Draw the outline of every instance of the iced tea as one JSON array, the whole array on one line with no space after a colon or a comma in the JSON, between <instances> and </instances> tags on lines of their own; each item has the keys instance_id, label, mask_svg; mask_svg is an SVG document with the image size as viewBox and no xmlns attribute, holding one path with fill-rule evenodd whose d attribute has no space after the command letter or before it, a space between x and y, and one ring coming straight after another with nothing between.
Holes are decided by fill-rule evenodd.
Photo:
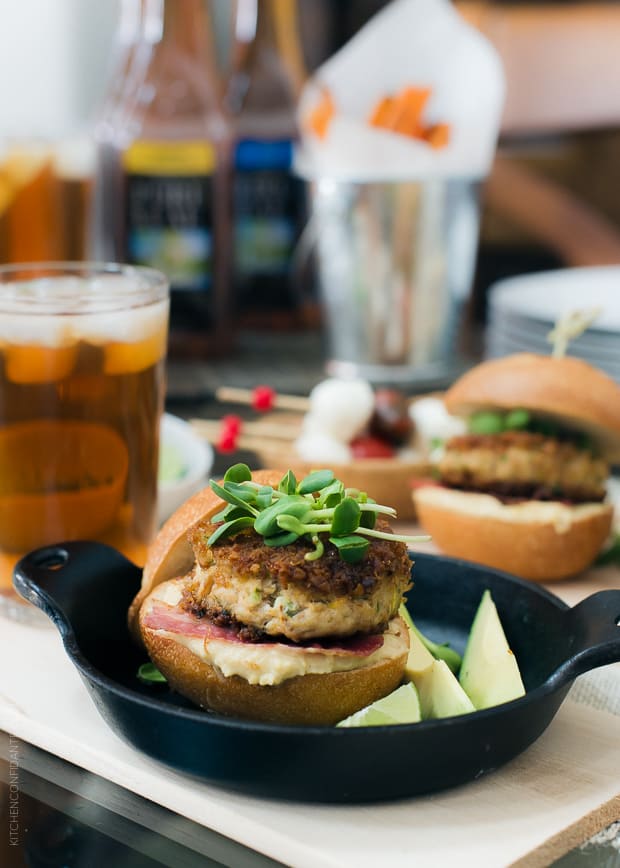
<instances>
[{"instance_id":1,"label":"iced tea","mask_svg":"<svg viewBox=\"0 0 620 868\"><path fill-rule=\"evenodd\" d=\"M87 141L52 143L23 141L0 146L0 262L10 263L61 261L79 261L85 258L89 241L94 165L92 145Z\"/></svg>"},{"instance_id":2,"label":"iced tea","mask_svg":"<svg viewBox=\"0 0 620 868\"><path fill-rule=\"evenodd\" d=\"M159 422L163 407L168 313L167 285L163 276L151 270L116 267L92 269L85 265L68 272L61 266L0 268L0 548L2 555L0 586L10 586L12 564L24 553L36 547L72 539L96 539L117 547L136 563L141 563L154 530L156 508Z\"/></svg>"}]
</instances>

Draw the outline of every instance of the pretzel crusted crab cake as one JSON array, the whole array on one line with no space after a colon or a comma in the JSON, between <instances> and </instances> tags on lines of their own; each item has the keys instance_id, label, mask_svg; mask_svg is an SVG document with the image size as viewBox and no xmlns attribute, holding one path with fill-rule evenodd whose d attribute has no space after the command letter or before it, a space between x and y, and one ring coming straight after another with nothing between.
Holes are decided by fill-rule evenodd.
<instances>
[{"instance_id":1,"label":"pretzel crusted crab cake","mask_svg":"<svg viewBox=\"0 0 620 868\"><path fill-rule=\"evenodd\" d=\"M212 482L214 491L229 501L197 518L193 507L186 512L185 556L191 550L191 563L175 575L179 551L170 540L179 538L164 527L173 564L166 566L167 552L155 543L153 561L147 561L145 575L156 585L133 608L141 637L154 664L164 674L171 687L202 707L223 713L261 720L302 724L332 724L394 690L402 679L409 646L408 630L397 611L410 584L410 563L404 538L393 535L383 515L394 511L370 502L363 493L346 491L330 471L318 471L298 483L293 474L263 473L258 483L243 464L233 467L221 486ZM184 524L182 507L175 519L178 528Z\"/></svg>"}]
</instances>

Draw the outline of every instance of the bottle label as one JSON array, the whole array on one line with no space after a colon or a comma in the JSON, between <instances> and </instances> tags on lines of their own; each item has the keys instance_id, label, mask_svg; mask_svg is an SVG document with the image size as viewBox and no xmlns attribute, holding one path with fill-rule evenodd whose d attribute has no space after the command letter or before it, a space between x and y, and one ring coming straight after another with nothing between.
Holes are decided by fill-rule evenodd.
<instances>
[{"instance_id":1,"label":"bottle label","mask_svg":"<svg viewBox=\"0 0 620 868\"><path fill-rule=\"evenodd\" d=\"M125 205L126 255L130 262L159 269L168 276L173 290L206 290L211 286L213 266L213 195L212 174L216 166L215 149L209 143L197 141L183 142L137 141L124 152L122 162L126 175Z\"/></svg>"},{"instance_id":2,"label":"bottle label","mask_svg":"<svg viewBox=\"0 0 620 868\"><path fill-rule=\"evenodd\" d=\"M303 183L292 175L291 170L293 148L291 140L269 141L243 140L237 143L235 154L234 212L235 216L235 262L237 274L241 281L252 276L283 275L289 270L292 252L302 224L303 216Z\"/></svg>"}]
</instances>

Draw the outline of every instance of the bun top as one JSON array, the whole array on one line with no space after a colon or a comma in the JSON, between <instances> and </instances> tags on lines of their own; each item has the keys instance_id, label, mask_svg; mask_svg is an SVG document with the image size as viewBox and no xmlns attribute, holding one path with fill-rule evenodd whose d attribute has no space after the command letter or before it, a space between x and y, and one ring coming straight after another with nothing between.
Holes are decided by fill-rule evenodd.
<instances>
[{"instance_id":1,"label":"bun top","mask_svg":"<svg viewBox=\"0 0 620 868\"><path fill-rule=\"evenodd\" d=\"M458 416L468 416L483 409L525 409L539 416L559 422L569 428L585 432L595 441L605 456L611 460L620 460L620 386L605 374L582 360L572 357L555 357L523 353L485 362L473 368L456 381L444 396L444 403L449 412Z\"/></svg>"},{"instance_id":2,"label":"bun top","mask_svg":"<svg viewBox=\"0 0 620 868\"><path fill-rule=\"evenodd\" d=\"M191 497L175 511L163 525L149 548L143 570L140 590L132 602L129 612L129 626L135 637L139 639L138 616L140 607L147 596L156 586L165 581L186 575L194 565L194 552L189 541L189 533L196 524L206 521L226 506L210 487L206 487ZM257 483L276 486L287 471L272 469L265 469L252 472L252 479Z\"/></svg>"}]
</instances>

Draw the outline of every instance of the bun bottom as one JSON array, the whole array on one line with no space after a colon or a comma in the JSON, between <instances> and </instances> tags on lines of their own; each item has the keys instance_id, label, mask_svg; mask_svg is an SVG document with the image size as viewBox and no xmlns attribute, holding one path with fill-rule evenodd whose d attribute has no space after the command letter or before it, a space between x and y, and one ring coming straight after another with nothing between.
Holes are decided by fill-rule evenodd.
<instances>
[{"instance_id":1,"label":"bun bottom","mask_svg":"<svg viewBox=\"0 0 620 868\"><path fill-rule=\"evenodd\" d=\"M226 715L267 722L302 725L332 725L394 690L402 682L407 656L407 652L352 670L322 674L308 674L289 678L276 685L266 686L250 683L239 675L225 676L214 666L204 660L183 644L172 637L145 626L141 611L140 626L142 638L151 660L166 678L171 688L200 707ZM407 629L402 619L397 619L401 631L406 634ZM144 606L148 612L148 598Z\"/></svg>"},{"instance_id":2,"label":"bun bottom","mask_svg":"<svg viewBox=\"0 0 620 868\"><path fill-rule=\"evenodd\" d=\"M493 496L450 489L437 485L419 487L413 495L419 522L440 549L446 554L500 569L530 580L541 582L563 579L576 574L592 564L610 532L613 513L612 505L594 503L571 506L556 502L528 501L515 504L504 504Z\"/></svg>"}]
</instances>

